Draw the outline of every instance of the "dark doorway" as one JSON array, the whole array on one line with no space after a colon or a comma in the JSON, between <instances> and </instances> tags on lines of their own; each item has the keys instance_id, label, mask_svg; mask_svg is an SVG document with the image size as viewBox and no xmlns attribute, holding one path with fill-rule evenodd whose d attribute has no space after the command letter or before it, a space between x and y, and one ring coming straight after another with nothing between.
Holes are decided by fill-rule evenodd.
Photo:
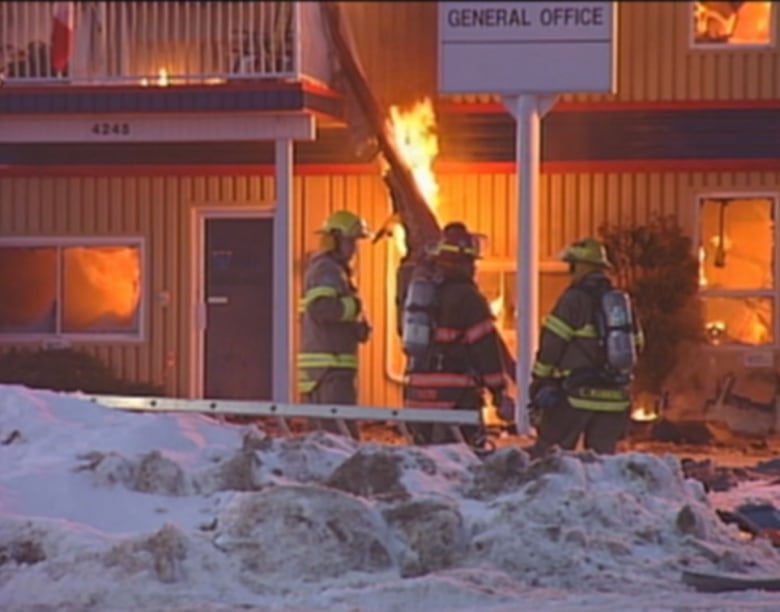
<instances>
[{"instance_id":1,"label":"dark doorway","mask_svg":"<svg viewBox=\"0 0 780 612\"><path fill-rule=\"evenodd\" d=\"M205 294L206 308L204 398L271 400L272 380L272 312L273 220L268 218L205 218Z\"/></svg>"}]
</instances>

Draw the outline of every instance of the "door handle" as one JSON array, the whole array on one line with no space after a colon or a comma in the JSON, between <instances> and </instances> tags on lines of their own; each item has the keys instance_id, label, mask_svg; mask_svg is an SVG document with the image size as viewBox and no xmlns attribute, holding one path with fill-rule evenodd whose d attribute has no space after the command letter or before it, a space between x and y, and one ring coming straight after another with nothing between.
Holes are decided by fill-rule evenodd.
<instances>
[{"instance_id":1,"label":"door handle","mask_svg":"<svg viewBox=\"0 0 780 612\"><path fill-rule=\"evenodd\" d=\"M208 296L206 302L210 305L225 305L229 303L229 300L227 296Z\"/></svg>"}]
</instances>

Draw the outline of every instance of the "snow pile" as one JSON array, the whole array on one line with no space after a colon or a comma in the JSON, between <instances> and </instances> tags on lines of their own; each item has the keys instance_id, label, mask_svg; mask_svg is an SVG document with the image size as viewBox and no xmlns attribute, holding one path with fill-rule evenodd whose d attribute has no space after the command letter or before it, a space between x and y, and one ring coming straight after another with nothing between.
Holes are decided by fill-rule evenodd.
<instances>
[{"instance_id":1,"label":"snow pile","mask_svg":"<svg viewBox=\"0 0 780 612\"><path fill-rule=\"evenodd\" d=\"M603 458L587 453L563 453L533 462L518 448L503 448L482 461L458 444L431 448L365 445L324 433L289 439L271 439L256 427L221 424L199 415L121 413L68 396L0 386L0 608L4 610L44 609L73 610L187 609L219 610L242 606L346 610L361 606L372 610L516 608L518 602L593 609L621 609L630 595L633 609L662 591L680 603L703 600L678 582L681 569L708 569L751 574L780 574L780 555L767 542L745 542L733 526L723 525L699 482L685 479L677 458L633 453ZM709 597L709 608L745 600L739 595Z\"/></svg>"}]
</instances>

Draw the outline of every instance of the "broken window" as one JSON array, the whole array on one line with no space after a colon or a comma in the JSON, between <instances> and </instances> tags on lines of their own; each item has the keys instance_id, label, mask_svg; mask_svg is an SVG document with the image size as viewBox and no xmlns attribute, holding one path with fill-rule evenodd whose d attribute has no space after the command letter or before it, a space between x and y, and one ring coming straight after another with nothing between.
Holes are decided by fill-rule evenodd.
<instances>
[{"instance_id":1,"label":"broken window","mask_svg":"<svg viewBox=\"0 0 780 612\"><path fill-rule=\"evenodd\" d=\"M772 44L771 28L773 7L771 2L691 2L693 15L693 45L743 46L748 45L767 45Z\"/></svg>"},{"instance_id":2,"label":"broken window","mask_svg":"<svg viewBox=\"0 0 780 612\"><path fill-rule=\"evenodd\" d=\"M92 338L109 335L140 336L142 269L141 245L136 243L123 245L62 245L24 246L8 245L0 246L0 295L5 296L0 303L0 335L88 335Z\"/></svg>"},{"instance_id":3,"label":"broken window","mask_svg":"<svg viewBox=\"0 0 780 612\"><path fill-rule=\"evenodd\" d=\"M759 345L774 343L775 240L774 235L775 200L767 197L705 197L700 200L699 286L704 307L707 336L712 345L736 344Z\"/></svg>"}]
</instances>

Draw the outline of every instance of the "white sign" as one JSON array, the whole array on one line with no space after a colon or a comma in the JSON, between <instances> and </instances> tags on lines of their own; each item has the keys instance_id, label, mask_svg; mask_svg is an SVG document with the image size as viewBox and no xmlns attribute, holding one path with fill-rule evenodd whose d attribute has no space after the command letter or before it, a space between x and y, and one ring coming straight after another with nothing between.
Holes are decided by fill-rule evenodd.
<instances>
[{"instance_id":1,"label":"white sign","mask_svg":"<svg viewBox=\"0 0 780 612\"><path fill-rule=\"evenodd\" d=\"M439 91L443 93L550 94L568 92L612 92L615 88L615 2L439 2Z\"/></svg>"}]
</instances>

